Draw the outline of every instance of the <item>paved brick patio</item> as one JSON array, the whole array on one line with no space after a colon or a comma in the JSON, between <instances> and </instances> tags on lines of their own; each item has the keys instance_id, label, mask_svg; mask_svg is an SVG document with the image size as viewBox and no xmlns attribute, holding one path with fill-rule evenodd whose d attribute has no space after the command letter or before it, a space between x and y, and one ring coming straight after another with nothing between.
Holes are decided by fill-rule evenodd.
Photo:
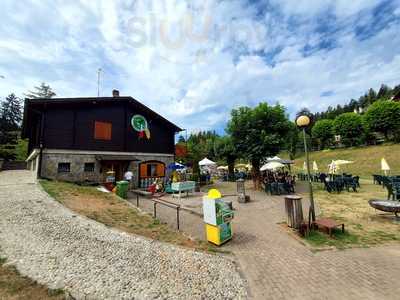
<instances>
[{"instance_id":1,"label":"paved brick patio","mask_svg":"<svg viewBox=\"0 0 400 300\"><path fill-rule=\"evenodd\" d=\"M400 299L400 245L394 245L363 249L338 250L324 251L314 253L295 239L286 233L282 227L278 224L284 220L283 209L283 198L278 196L271 197L261 192L249 191L252 202L244 204L239 204L233 196L235 210L235 218L233 223L234 239L225 245L223 249L232 251L241 266L244 276L249 282L250 293L254 299ZM182 230L195 237L204 239L203 223L200 216L186 212L182 212ZM201 210L201 195L180 200L182 204L197 212ZM159 209L158 214L161 220L175 224L175 214L173 210L165 209ZM225 183L219 186L223 194L233 194L235 185ZM150 203L142 200L141 205L146 211L151 209Z\"/></svg>"}]
</instances>

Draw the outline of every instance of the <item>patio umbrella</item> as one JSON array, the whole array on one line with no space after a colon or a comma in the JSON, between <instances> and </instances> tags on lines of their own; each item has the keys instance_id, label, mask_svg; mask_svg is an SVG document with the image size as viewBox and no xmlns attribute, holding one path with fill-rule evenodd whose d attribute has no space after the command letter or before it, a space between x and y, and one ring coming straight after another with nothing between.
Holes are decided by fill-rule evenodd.
<instances>
[{"instance_id":1,"label":"patio umbrella","mask_svg":"<svg viewBox=\"0 0 400 300\"><path fill-rule=\"evenodd\" d=\"M215 166L216 164L216 163L212 161L207 158L202 159L204 160L199 161L199 166Z\"/></svg>"},{"instance_id":2,"label":"patio umbrella","mask_svg":"<svg viewBox=\"0 0 400 300\"><path fill-rule=\"evenodd\" d=\"M295 163L294 162L294 161L286 159L281 159L280 157L276 156L275 156L271 158L267 158L266 162L270 162L274 161L279 162L283 164L287 164L287 165Z\"/></svg>"},{"instance_id":3,"label":"patio umbrella","mask_svg":"<svg viewBox=\"0 0 400 300\"><path fill-rule=\"evenodd\" d=\"M263 165L260 169L260 171L273 170L280 168L286 167L285 166L285 165L279 162L273 162L275 161L271 162L270 162Z\"/></svg>"},{"instance_id":4,"label":"patio umbrella","mask_svg":"<svg viewBox=\"0 0 400 300\"><path fill-rule=\"evenodd\" d=\"M390 171L390 167L387 162L385 158L382 158L381 161L381 168L383 172L384 170L385 175L387 175L387 171Z\"/></svg>"},{"instance_id":5,"label":"patio umbrella","mask_svg":"<svg viewBox=\"0 0 400 300\"><path fill-rule=\"evenodd\" d=\"M332 160L332 161L329 165L329 174L335 174L339 169L339 164L338 166L334 160Z\"/></svg>"},{"instance_id":6,"label":"patio umbrella","mask_svg":"<svg viewBox=\"0 0 400 300\"><path fill-rule=\"evenodd\" d=\"M318 168L317 162L316 164L316 161L313 161L313 169L316 173L319 169Z\"/></svg>"},{"instance_id":7,"label":"patio umbrella","mask_svg":"<svg viewBox=\"0 0 400 300\"><path fill-rule=\"evenodd\" d=\"M186 167L182 164L178 163L170 163L167 167L167 169L172 170L178 170L183 169Z\"/></svg>"}]
</instances>

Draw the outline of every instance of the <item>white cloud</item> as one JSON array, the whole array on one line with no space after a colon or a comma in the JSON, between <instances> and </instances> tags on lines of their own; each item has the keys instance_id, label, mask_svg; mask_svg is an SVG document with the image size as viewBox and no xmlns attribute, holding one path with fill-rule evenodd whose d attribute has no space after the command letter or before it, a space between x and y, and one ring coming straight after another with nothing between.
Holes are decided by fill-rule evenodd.
<instances>
[{"instance_id":1,"label":"white cloud","mask_svg":"<svg viewBox=\"0 0 400 300\"><path fill-rule=\"evenodd\" d=\"M56 1L6 1L4 3L5 18L0 29L0 74L7 76L0 83L3 96L10 92L22 93L43 81L48 82L60 96L83 96L96 95L97 69L103 68L101 91L103 95L110 95L113 88L119 88L122 95L131 95L183 127L210 129L222 125L229 117L229 109L242 105L253 105L259 101L280 102L288 107L292 113L305 105L316 111L357 97L371 87L378 88L381 83L398 84L399 54L399 22L389 22L366 39L359 39L356 34L356 28L373 24L372 8L383 1L363 0L346 1L342 0L309 1L273 0L268 7L265 1L259 1L258 5L250 5L246 0L224 1L208 0L180 1L176 0L130 1L83 0L74 2ZM397 17L400 5L396 4L392 10Z\"/></svg>"}]
</instances>

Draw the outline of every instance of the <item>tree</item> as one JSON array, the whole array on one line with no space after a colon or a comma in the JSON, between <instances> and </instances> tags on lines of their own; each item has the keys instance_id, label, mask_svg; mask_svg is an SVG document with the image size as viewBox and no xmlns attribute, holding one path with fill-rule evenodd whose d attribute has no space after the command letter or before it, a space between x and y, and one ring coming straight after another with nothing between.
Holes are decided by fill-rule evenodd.
<instances>
[{"instance_id":1,"label":"tree","mask_svg":"<svg viewBox=\"0 0 400 300\"><path fill-rule=\"evenodd\" d=\"M400 103L392 101L377 101L369 107L365 115L365 120L366 124L370 130L382 133L384 134L386 139L390 138L389 137L389 133L394 133L396 136L400 131Z\"/></svg>"},{"instance_id":2,"label":"tree","mask_svg":"<svg viewBox=\"0 0 400 300\"><path fill-rule=\"evenodd\" d=\"M187 141L187 162L191 163L193 167L193 172L196 173L199 171L198 162L205 157L213 160L216 158L215 151L215 142L218 136L215 132L211 131L204 132L200 132L195 134L190 135Z\"/></svg>"},{"instance_id":3,"label":"tree","mask_svg":"<svg viewBox=\"0 0 400 300\"><path fill-rule=\"evenodd\" d=\"M382 84L380 88L376 97L377 100L390 99L392 90L387 85L383 84ZM371 104L373 103L372 101Z\"/></svg>"},{"instance_id":4,"label":"tree","mask_svg":"<svg viewBox=\"0 0 400 300\"><path fill-rule=\"evenodd\" d=\"M325 120L321 120L317 121L312 129L312 137L318 140L318 144L322 149L329 145L332 140L334 136L333 125L334 124L333 120L327 119L323 119Z\"/></svg>"},{"instance_id":5,"label":"tree","mask_svg":"<svg viewBox=\"0 0 400 300\"><path fill-rule=\"evenodd\" d=\"M296 156L299 145L299 142L303 141L302 140L300 134L300 132L296 124L292 122L290 122L290 129L288 133L286 141L287 141L287 143L286 148L289 154L291 160L294 160Z\"/></svg>"},{"instance_id":6,"label":"tree","mask_svg":"<svg viewBox=\"0 0 400 300\"><path fill-rule=\"evenodd\" d=\"M0 157L6 159L15 159L15 145L17 144L22 117L22 113L21 100L13 94L10 94L0 105Z\"/></svg>"},{"instance_id":7,"label":"tree","mask_svg":"<svg viewBox=\"0 0 400 300\"><path fill-rule=\"evenodd\" d=\"M242 157L250 161L253 167L253 178L255 188L259 188L260 180L260 164L266 157L277 155L285 144L285 139L290 131L290 124L285 112L285 108L279 105L270 106L266 103L261 103L254 108L246 107L241 107L237 109L233 109L231 113L231 119L228 123L227 132L231 135L233 144L235 145L236 153Z\"/></svg>"},{"instance_id":8,"label":"tree","mask_svg":"<svg viewBox=\"0 0 400 300\"><path fill-rule=\"evenodd\" d=\"M31 99L46 98L51 98L55 96L56 96L56 94L49 85L48 85L43 82L39 85L41 86L35 86L34 89L36 90L32 91L28 91L27 95L26 93L25 95L26 97Z\"/></svg>"},{"instance_id":9,"label":"tree","mask_svg":"<svg viewBox=\"0 0 400 300\"><path fill-rule=\"evenodd\" d=\"M234 178L234 166L235 162L238 157L235 147L233 143L232 137L228 135L220 137L219 136L216 140L215 146L216 154L218 160L224 160L228 166L228 172L229 178Z\"/></svg>"},{"instance_id":10,"label":"tree","mask_svg":"<svg viewBox=\"0 0 400 300\"><path fill-rule=\"evenodd\" d=\"M20 123L22 119L22 111L21 100L12 93L8 96L6 98L1 104L0 109L0 129L3 133L11 131L16 131L20 129Z\"/></svg>"},{"instance_id":11,"label":"tree","mask_svg":"<svg viewBox=\"0 0 400 300\"><path fill-rule=\"evenodd\" d=\"M336 117L333 123L333 126L335 134L340 135L343 143L347 146L359 145L363 138L364 129L363 125L363 121L361 116L355 113L345 113Z\"/></svg>"},{"instance_id":12,"label":"tree","mask_svg":"<svg viewBox=\"0 0 400 300\"><path fill-rule=\"evenodd\" d=\"M181 135L179 135L178 139L178 143L186 143L186 142L185 138Z\"/></svg>"},{"instance_id":13,"label":"tree","mask_svg":"<svg viewBox=\"0 0 400 300\"><path fill-rule=\"evenodd\" d=\"M26 159L28 155L28 140L19 138L16 146L15 147L15 156L16 160L20 160L21 161L26 160Z\"/></svg>"}]
</instances>

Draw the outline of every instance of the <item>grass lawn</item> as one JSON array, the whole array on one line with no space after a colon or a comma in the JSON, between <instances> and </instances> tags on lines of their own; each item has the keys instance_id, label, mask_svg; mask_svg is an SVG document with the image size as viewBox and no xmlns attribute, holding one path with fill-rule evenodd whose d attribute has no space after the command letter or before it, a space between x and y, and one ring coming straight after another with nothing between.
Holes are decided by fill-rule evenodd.
<instances>
[{"instance_id":1,"label":"grass lawn","mask_svg":"<svg viewBox=\"0 0 400 300\"><path fill-rule=\"evenodd\" d=\"M111 193L100 192L96 188L92 187L80 186L75 184L55 181L41 180L40 182L45 191L55 199L76 213L80 214L111 227L113 227L129 233L140 235L153 239L174 244L191 248L213 252L219 251L214 247L205 242L190 239L179 231L175 230L146 213L142 212L128 204L126 201Z\"/></svg>"},{"instance_id":2,"label":"grass lawn","mask_svg":"<svg viewBox=\"0 0 400 300\"><path fill-rule=\"evenodd\" d=\"M388 214L378 211L369 206L368 200L372 198L386 199L387 195L387 191L380 186L367 182L361 184L361 188L358 193L344 191L340 194L334 193L329 193L322 188L322 184L315 184L315 199L323 217L329 217L345 224L345 234L342 234L339 229L335 231L333 239L326 234L318 232L313 232L306 240L313 246L334 246L338 248L357 247L366 247L396 241L400 241L400 220L396 220L393 214ZM307 197L305 193L304 197Z\"/></svg>"},{"instance_id":3,"label":"grass lawn","mask_svg":"<svg viewBox=\"0 0 400 300\"><path fill-rule=\"evenodd\" d=\"M63 290L51 290L46 287L39 284L26 277L21 276L14 267L8 266L3 266L6 260L0 257L0 299L41 299L45 300L50 299L58 300L65 299L65 295Z\"/></svg>"},{"instance_id":4,"label":"grass lawn","mask_svg":"<svg viewBox=\"0 0 400 300\"><path fill-rule=\"evenodd\" d=\"M400 161L399 157L400 153L400 144L389 144L385 145L363 147L345 148L341 149L310 152L311 164L314 159L317 163L321 172L327 172L328 164L333 160L341 159L354 161L353 164L342 166L342 171L365 178L371 179L373 174L381 174L381 167L380 163L383 156L386 160L391 168L391 174L400 175ZM302 170L305 157L301 156L295 160L295 167L294 169L296 172ZM284 153L282 156L286 156Z\"/></svg>"}]
</instances>

